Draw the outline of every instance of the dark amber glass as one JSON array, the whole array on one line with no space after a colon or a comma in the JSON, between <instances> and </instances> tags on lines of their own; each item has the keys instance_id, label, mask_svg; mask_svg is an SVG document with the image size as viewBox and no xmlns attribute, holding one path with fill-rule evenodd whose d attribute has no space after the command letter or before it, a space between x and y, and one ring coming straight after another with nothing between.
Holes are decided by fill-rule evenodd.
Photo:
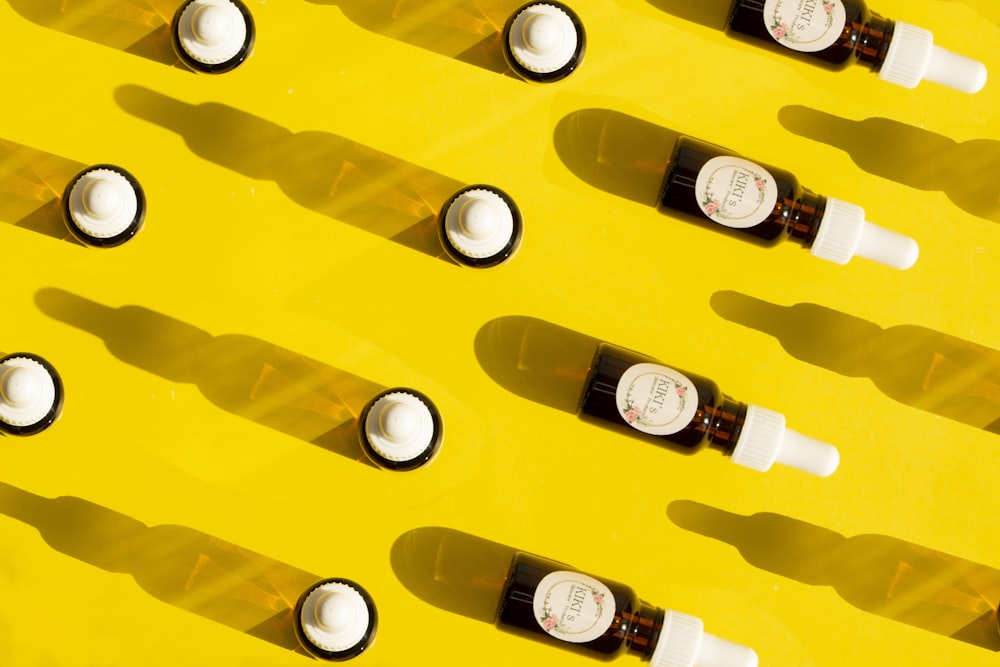
<instances>
[{"instance_id":1,"label":"dark amber glass","mask_svg":"<svg viewBox=\"0 0 1000 667\"><path fill-rule=\"evenodd\" d=\"M794 175L784 170L764 164L756 163L773 177L778 190L776 204L766 219L754 226L743 228L728 227L709 218L699 206L699 197L695 187L699 172L710 159L722 156L739 157L722 147L688 137L682 137L678 140L668 164L656 208L662 213L674 216L680 214L687 220L720 232L730 234L766 247L773 246L787 239L792 239L806 247L811 245L819 228L825 209L826 199L802 187Z\"/></svg>"},{"instance_id":2,"label":"dark amber glass","mask_svg":"<svg viewBox=\"0 0 1000 667\"><path fill-rule=\"evenodd\" d=\"M835 70L844 69L856 63L863 64L876 71L880 68L885 58L894 28L894 22L871 12L863 2L848 0L842 1L846 14L845 25L840 35L833 44L819 51L807 52L794 50L777 41L772 35L768 19L764 14L765 0L736 0L731 9L726 30L730 36L788 55L801 56L808 61ZM822 1L816 0L817 11L821 11Z\"/></svg>"},{"instance_id":3,"label":"dark amber glass","mask_svg":"<svg viewBox=\"0 0 1000 667\"><path fill-rule=\"evenodd\" d=\"M499 629L524 637L587 655L600 660L610 660L628 652L638 654L644 661L649 659L659 637L664 617L664 610L652 606L640 600L631 588L622 584L587 575L598 580L611 591L615 606L614 617L606 631L600 636L588 642L576 643L563 640L545 631L534 611L534 599L540 581L548 574L559 571L578 572L573 568L555 561L524 553L517 553L514 558L503 589L497 615L496 624Z\"/></svg>"},{"instance_id":4,"label":"dark amber glass","mask_svg":"<svg viewBox=\"0 0 1000 667\"><path fill-rule=\"evenodd\" d=\"M588 374L579 409L579 415L584 420L627 435L644 439L680 452L692 454L711 446L730 454L740 435L748 406L725 395L712 380L676 368L696 387L698 403L695 415L687 425L678 432L668 435L651 435L635 428L626 421L618 407L616 395L620 379L629 368L640 363L660 363L650 357L603 343L598 349Z\"/></svg>"}]
</instances>

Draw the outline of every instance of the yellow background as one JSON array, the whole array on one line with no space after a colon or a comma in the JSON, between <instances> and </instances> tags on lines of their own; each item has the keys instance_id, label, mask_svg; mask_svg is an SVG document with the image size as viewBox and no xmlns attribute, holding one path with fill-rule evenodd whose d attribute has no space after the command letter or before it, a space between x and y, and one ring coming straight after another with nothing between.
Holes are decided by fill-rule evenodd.
<instances>
[{"instance_id":1,"label":"yellow background","mask_svg":"<svg viewBox=\"0 0 1000 667\"><path fill-rule=\"evenodd\" d=\"M489 623L491 574L517 547L632 585L645 601L702 617L709 632L755 647L765 666L994 665L996 641L952 639L955 629L1000 602L1000 531L995 493L999 435L982 427L1000 414L1000 120L1000 16L994 0L879 0L881 14L933 29L937 43L987 63L994 79L971 97L928 82L911 91L883 83L862 68L833 73L729 39L713 23L725 9L701 0L579 0L573 4L588 30L588 51L581 69L563 82L534 86L505 73L495 34L517 3L500 0L250 0L258 31L255 55L238 70L221 76L195 75L176 66L163 36L176 2L9 0L0 4L4 90L0 152L4 315L0 350L40 353L58 368L67 387L63 418L41 436L0 439L0 664L21 667L211 664L250 667L308 664L287 645L287 609L305 585L323 576L351 577L372 592L381 615L377 640L358 665L579 665L587 659L496 631ZM713 451L687 457L583 423L556 396L575 376L545 380L546 354L567 356L592 337L632 348L716 380L727 394L783 412L791 428L840 446L842 468L828 480L777 467L765 475L738 467ZM899 272L859 258L842 267L816 259L792 242L767 250L658 214L651 205L670 132L685 132L795 173L807 188L865 206L870 220L918 239L922 253L914 269ZM419 234L451 189L480 181L503 188L520 204L527 228L520 253L504 267L477 271L450 264ZM434 398L447 424L443 452L430 467L407 475L381 471L361 461L351 419L373 390L410 385ZM69 241L55 201L75 169L98 162L119 163L138 177L150 202L144 231L124 247L101 252Z\"/></svg>"}]
</instances>

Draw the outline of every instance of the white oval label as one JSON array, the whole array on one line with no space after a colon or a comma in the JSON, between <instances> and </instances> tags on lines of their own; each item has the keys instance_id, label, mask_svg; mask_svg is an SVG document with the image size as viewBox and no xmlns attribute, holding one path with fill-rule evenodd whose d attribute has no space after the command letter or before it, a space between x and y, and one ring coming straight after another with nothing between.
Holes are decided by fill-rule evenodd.
<instances>
[{"instance_id":1,"label":"white oval label","mask_svg":"<svg viewBox=\"0 0 1000 667\"><path fill-rule=\"evenodd\" d=\"M820 51L834 44L840 36L846 23L846 11L841 0L766 0L763 15L770 34L781 45L800 52L815 52Z\"/></svg>"},{"instance_id":2,"label":"white oval label","mask_svg":"<svg viewBox=\"0 0 1000 667\"><path fill-rule=\"evenodd\" d=\"M617 407L624 421L637 430L653 435L669 435L681 431L694 417L698 408L697 391L693 383L683 374L664 366L648 363L634 365L625 371L619 380L616 392Z\"/></svg>"},{"instance_id":3,"label":"white oval label","mask_svg":"<svg viewBox=\"0 0 1000 667\"><path fill-rule=\"evenodd\" d=\"M713 221L731 228L748 228L763 222L773 210L777 199L777 186L771 174L758 165L745 159L729 156L720 156L708 160L699 171L695 185L695 192L702 212Z\"/></svg>"},{"instance_id":4,"label":"white oval label","mask_svg":"<svg viewBox=\"0 0 1000 667\"><path fill-rule=\"evenodd\" d=\"M558 639L573 643L585 643L601 637L610 626L615 616L615 601L612 593L606 585L590 576L570 571L556 571L544 576L536 588L533 600L533 610L539 626L548 634Z\"/></svg>"}]
</instances>

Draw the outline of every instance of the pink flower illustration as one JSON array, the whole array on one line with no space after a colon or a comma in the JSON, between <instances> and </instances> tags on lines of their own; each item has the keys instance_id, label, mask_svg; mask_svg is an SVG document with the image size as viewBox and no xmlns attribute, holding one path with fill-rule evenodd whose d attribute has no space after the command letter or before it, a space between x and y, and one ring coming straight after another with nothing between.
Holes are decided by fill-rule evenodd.
<instances>
[{"instance_id":1,"label":"pink flower illustration","mask_svg":"<svg viewBox=\"0 0 1000 667\"><path fill-rule=\"evenodd\" d=\"M834 4L830 2L826 2L825 4L824 2L823 9L828 13L833 13L834 9Z\"/></svg>"},{"instance_id":2,"label":"pink flower illustration","mask_svg":"<svg viewBox=\"0 0 1000 667\"><path fill-rule=\"evenodd\" d=\"M678 396L682 397L686 396L687 391L686 387L681 386L677 386L679 387L676 387L676 392Z\"/></svg>"},{"instance_id":3,"label":"pink flower illustration","mask_svg":"<svg viewBox=\"0 0 1000 667\"><path fill-rule=\"evenodd\" d=\"M706 214L710 216L714 214L719 210L719 206L718 201L713 199L704 206L704 210Z\"/></svg>"},{"instance_id":4,"label":"pink flower illustration","mask_svg":"<svg viewBox=\"0 0 1000 667\"><path fill-rule=\"evenodd\" d=\"M542 619L542 626L545 630L550 631L558 625L557 619L551 614Z\"/></svg>"},{"instance_id":5,"label":"pink flower illustration","mask_svg":"<svg viewBox=\"0 0 1000 667\"><path fill-rule=\"evenodd\" d=\"M788 31L788 25L783 23L773 29L773 34L775 39L779 39L783 38Z\"/></svg>"},{"instance_id":6,"label":"pink flower illustration","mask_svg":"<svg viewBox=\"0 0 1000 667\"><path fill-rule=\"evenodd\" d=\"M640 417L640 413L634 408L630 408L623 416L628 423L632 423L636 421Z\"/></svg>"},{"instance_id":7,"label":"pink flower illustration","mask_svg":"<svg viewBox=\"0 0 1000 667\"><path fill-rule=\"evenodd\" d=\"M766 180L762 179L757 179L755 182L755 186L760 190L766 189L765 188L767 183Z\"/></svg>"},{"instance_id":8,"label":"pink flower illustration","mask_svg":"<svg viewBox=\"0 0 1000 667\"><path fill-rule=\"evenodd\" d=\"M593 595L593 600L598 604L602 604L604 599L604 598L603 594L598 593Z\"/></svg>"}]
</instances>

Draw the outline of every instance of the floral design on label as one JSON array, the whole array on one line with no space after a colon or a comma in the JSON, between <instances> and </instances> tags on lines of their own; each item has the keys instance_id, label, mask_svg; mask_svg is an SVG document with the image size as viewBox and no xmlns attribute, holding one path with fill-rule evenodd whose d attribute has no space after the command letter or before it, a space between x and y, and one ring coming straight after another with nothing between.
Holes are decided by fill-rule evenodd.
<instances>
[{"instance_id":1,"label":"floral design on label","mask_svg":"<svg viewBox=\"0 0 1000 667\"><path fill-rule=\"evenodd\" d=\"M589 642L603 635L614 620L616 608L614 596L605 584L587 575L569 571L554 571L542 578L535 590L533 601L533 610L539 626L548 634L560 640L575 643Z\"/></svg>"},{"instance_id":2,"label":"floral design on label","mask_svg":"<svg viewBox=\"0 0 1000 667\"><path fill-rule=\"evenodd\" d=\"M658 364L645 363L634 365L625 371L619 380L616 392L616 403L623 420L634 429L653 435L669 435L681 431L694 418L698 405L697 391L690 379L676 370Z\"/></svg>"},{"instance_id":3,"label":"floral design on label","mask_svg":"<svg viewBox=\"0 0 1000 667\"><path fill-rule=\"evenodd\" d=\"M777 199L777 186L771 174L752 162L737 157L721 156L708 160L699 171L695 185L695 190L699 206L705 215L713 221L731 228L748 228L763 222L773 210Z\"/></svg>"},{"instance_id":4,"label":"floral design on label","mask_svg":"<svg viewBox=\"0 0 1000 667\"><path fill-rule=\"evenodd\" d=\"M801 52L815 52L820 51L834 44L840 36L846 23L846 11L841 0L766 0L764 7L764 19L771 35L782 46Z\"/></svg>"}]
</instances>

